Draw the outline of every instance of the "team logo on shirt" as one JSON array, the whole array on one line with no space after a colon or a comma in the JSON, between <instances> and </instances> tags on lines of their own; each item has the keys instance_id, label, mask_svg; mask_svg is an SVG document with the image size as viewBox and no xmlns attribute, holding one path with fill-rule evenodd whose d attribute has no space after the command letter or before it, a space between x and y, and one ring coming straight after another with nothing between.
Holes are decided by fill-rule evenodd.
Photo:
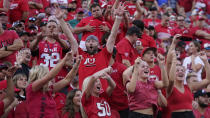
<instances>
[{"instance_id":1,"label":"team logo on shirt","mask_svg":"<svg viewBox=\"0 0 210 118\"><path fill-rule=\"evenodd\" d=\"M86 58L85 62L84 63L85 66L88 67L96 66L95 61L97 60L94 58Z\"/></svg>"},{"instance_id":2,"label":"team logo on shirt","mask_svg":"<svg viewBox=\"0 0 210 118\"><path fill-rule=\"evenodd\" d=\"M155 75L150 75L148 79L148 80L153 81L159 80L159 77Z\"/></svg>"}]
</instances>

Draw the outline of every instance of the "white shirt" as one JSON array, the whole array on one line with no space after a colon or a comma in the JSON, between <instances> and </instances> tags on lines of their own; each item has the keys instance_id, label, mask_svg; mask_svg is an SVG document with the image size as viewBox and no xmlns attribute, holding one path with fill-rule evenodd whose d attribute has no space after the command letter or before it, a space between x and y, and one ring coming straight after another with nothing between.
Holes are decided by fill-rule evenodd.
<instances>
[{"instance_id":1,"label":"white shirt","mask_svg":"<svg viewBox=\"0 0 210 118\"><path fill-rule=\"evenodd\" d=\"M184 84L188 84L186 82L187 73L188 75L189 71L192 71L192 63L191 56L187 57L186 57L183 62L183 65L185 68L186 69L185 76ZM198 81L201 81L202 79L201 75L203 67L204 67L204 63L203 62L198 55L195 59L195 64L198 65L196 64L201 64L202 65L201 69L197 72L195 73L197 73L197 77Z\"/></svg>"}]
</instances>

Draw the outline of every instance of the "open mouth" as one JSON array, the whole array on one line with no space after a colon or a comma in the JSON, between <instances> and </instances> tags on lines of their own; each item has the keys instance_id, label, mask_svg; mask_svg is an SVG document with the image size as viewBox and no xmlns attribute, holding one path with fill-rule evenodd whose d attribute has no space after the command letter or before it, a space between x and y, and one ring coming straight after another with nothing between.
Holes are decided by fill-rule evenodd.
<instances>
[{"instance_id":1,"label":"open mouth","mask_svg":"<svg viewBox=\"0 0 210 118\"><path fill-rule=\"evenodd\" d=\"M96 87L99 92L101 89L101 88L102 87L98 86Z\"/></svg>"},{"instance_id":2,"label":"open mouth","mask_svg":"<svg viewBox=\"0 0 210 118\"><path fill-rule=\"evenodd\" d=\"M145 70L144 72L145 74L149 74L149 70Z\"/></svg>"},{"instance_id":3,"label":"open mouth","mask_svg":"<svg viewBox=\"0 0 210 118\"><path fill-rule=\"evenodd\" d=\"M179 73L178 76L179 77L184 77L184 74L183 73Z\"/></svg>"}]
</instances>

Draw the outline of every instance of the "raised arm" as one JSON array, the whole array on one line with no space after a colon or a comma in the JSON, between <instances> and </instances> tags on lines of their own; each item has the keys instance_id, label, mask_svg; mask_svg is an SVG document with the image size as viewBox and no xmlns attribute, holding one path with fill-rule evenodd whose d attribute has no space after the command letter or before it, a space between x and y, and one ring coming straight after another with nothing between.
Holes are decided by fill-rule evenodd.
<instances>
[{"instance_id":1,"label":"raised arm","mask_svg":"<svg viewBox=\"0 0 210 118\"><path fill-rule=\"evenodd\" d=\"M160 54L158 54L157 61L158 59L159 66L161 70L161 74L162 80L160 81L155 81L155 85L157 89L158 88L159 89L168 87L169 84L168 75L166 71L165 64L165 57Z\"/></svg>"},{"instance_id":2,"label":"raised arm","mask_svg":"<svg viewBox=\"0 0 210 118\"><path fill-rule=\"evenodd\" d=\"M118 8L116 10L115 8L115 13L114 14L116 15L114 24L112 28L110 36L109 35L108 40L106 44L107 49L109 53L112 53L113 51L113 49L117 35L118 30L122 19L123 18L124 8L124 4L120 4Z\"/></svg>"},{"instance_id":3,"label":"raised arm","mask_svg":"<svg viewBox=\"0 0 210 118\"><path fill-rule=\"evenodd\" d=\"M72 69L71 70L64 79L54 84L53 91L56 92L60 90L66 86L69 85L69 84L73 79L76 75L78 70L79 65L81 61L81 58L83 57L79 56L78 55L77 60ZM73 59L73 56L72 57Z\"/></svg>"},{"instance_id":4,"label":"raised arm","mask_svg":"<svg viewBox=\"0 0 210 118\"><path fill-rule=\"evenodd\" d=\"M206 73L206 79L201 80L203 81L197 82L193 82L188 84L188 85L191 89L192 91L196 91L203 88L207 87L208 84L210 84L210 76L209 69L210 71L210 66L208 62L208 59L205 53L206 52L200 52L199 58L200 57L204 63L205 66L204 66Z\"/></svg>"},{"instance_id":5,"label":"raised arm","mask_svg":"<svg viewBox=\"0 0 210 118\"><path fill-rule=\"evenodd\" d=\"M1 51L0 49L0 59L8 56L12 54L14 52L12 51Z\"/></svg>"},{"instance_id":6,"label":"raised arm","mask_svg":"<svg viewBox=\"0 0 210 118\"><path fill-rule=\"evenodd\" d=\"M71 55L71 54L69 51L64 58L57 64L56 65L54 68L41 79L39 79L33 82L32 85L32 89L33 91L37 91L39 90L46 84L56 76L60 71L64 65L67 60L68 60Z\"/></svg>"},{"instance_id":7,"label":"raised arm","mask_svg":"<svg viewBox=\"0 0 210 118\"><path fill-rule=\"evenodd\" d=\"M78 50L78 46L79 47L77 42L75 38L74 37L74 36L69 27L66 23L63 18L63 12L62 12L58 10L57 15L56 16L60 23L60 25L62 29L62 30L69 40L71 47L71 51L72 49L73 54L76 54Z\"/></svg>"},{"instance_id":8,"label":"raised arm","mask_svg":"<svg viewBox=\"0 0 210 118\"><path fill-rule=\"evenodd\" d=\"M135 61L135 63L133 67L133 73L130 71L132 70L127 71L125 70L123 74L123 77L125 77L125 75L131 73L132 73L132 76L131 80L127 82L126 86L125 84L127 91L127 92L131 93L135 92L136 87L136 83L138 79L139 73L139 69L141 61L140 57L139 59L138 57ZM127 79L125 78L122 79Z\"/></svg>"},{"instance_id":9,"label":"raised arm","mask_svg":"<svg viewBox=\"0 0 210 118\"><path fill-rule=\"evenodd\" d=\"M169 85L166 90L167 94L167 97L171 95L174 85L174 81L176 77L176 70L177 58L174 50L173 52L173 56L172 63L169 74Z\"/></svg>"}]
</instances>

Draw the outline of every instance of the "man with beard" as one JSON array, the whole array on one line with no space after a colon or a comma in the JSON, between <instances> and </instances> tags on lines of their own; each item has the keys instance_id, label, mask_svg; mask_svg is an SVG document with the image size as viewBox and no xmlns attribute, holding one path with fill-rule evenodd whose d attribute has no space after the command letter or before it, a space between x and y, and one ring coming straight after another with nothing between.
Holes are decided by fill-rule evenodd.
<instances>
[{"instance_id":1,"label":"man with beard","mask_svg":"<svg viewBox=\"0 0 210 118\"><path fill-rule=\"evenodd\" d=\"M105 32L109 32L111 28L110 24L107 22L105 20L102 14L102 10L98 4L92 4L90 8L90 10L92 14L92 16L85 18L80 21L80 24L79 22L74 30L74 33L83 33L82 40L81 38L80 44L80 48L82 48L85 52L86 50L86 45L85 47L86 40L88 36L92 35L96 36L99 42L99 44L102 44L101 39Z\"/></svg>"},{"instance_id":2,"label":"man with beard","mask_svg":"<svg viewBox=\"0 0 210 118\"><path fill-rule=\"evenodd\" d=\"M208 108L208 97L210 97L210 93L203 90L198 90L194 95L194 97L198 104L198 108L193 110L193 112L195 116L195 118L209 118L210 114L210 108Z\"/></svg>"},{"instance_id":3,"label":"man with beard","mask_svg":"<svg viewBox=\"0 0 210 118\"><path fill-rule=\"evenodd\" d=\"M79 72L79 87L82 88L82 85L85 78L91 75L96 72L105 68L109 65L109 62L112 54L115 41L117 35L116 31L117 32L122 19L122 16L124 11L124 7L123 5L119 5L119 7L115 10L115 14L117 15L113 26L111 32L111 33L106 44L106 47L101 49L98 47L100 47L98 37L94 35L90 35L86 38L84 43L87 50L88 51L84 51L80 48L78 48L78 46L77 42L68 26L67 25L64 21L62 17L62 13L58 14L57 17L59 20L61 27L65 34L70 40L70 42L72 46L71 48L74 49L78 49L79 54L83 56L83 59L82 59L80 64L78 74ZM108 84L107 84L106 80L101 80L104 91ZM74 54L78 52L73 52ZM97 5L96 8L99 8Z\"/></svg>"}]
</instances>

